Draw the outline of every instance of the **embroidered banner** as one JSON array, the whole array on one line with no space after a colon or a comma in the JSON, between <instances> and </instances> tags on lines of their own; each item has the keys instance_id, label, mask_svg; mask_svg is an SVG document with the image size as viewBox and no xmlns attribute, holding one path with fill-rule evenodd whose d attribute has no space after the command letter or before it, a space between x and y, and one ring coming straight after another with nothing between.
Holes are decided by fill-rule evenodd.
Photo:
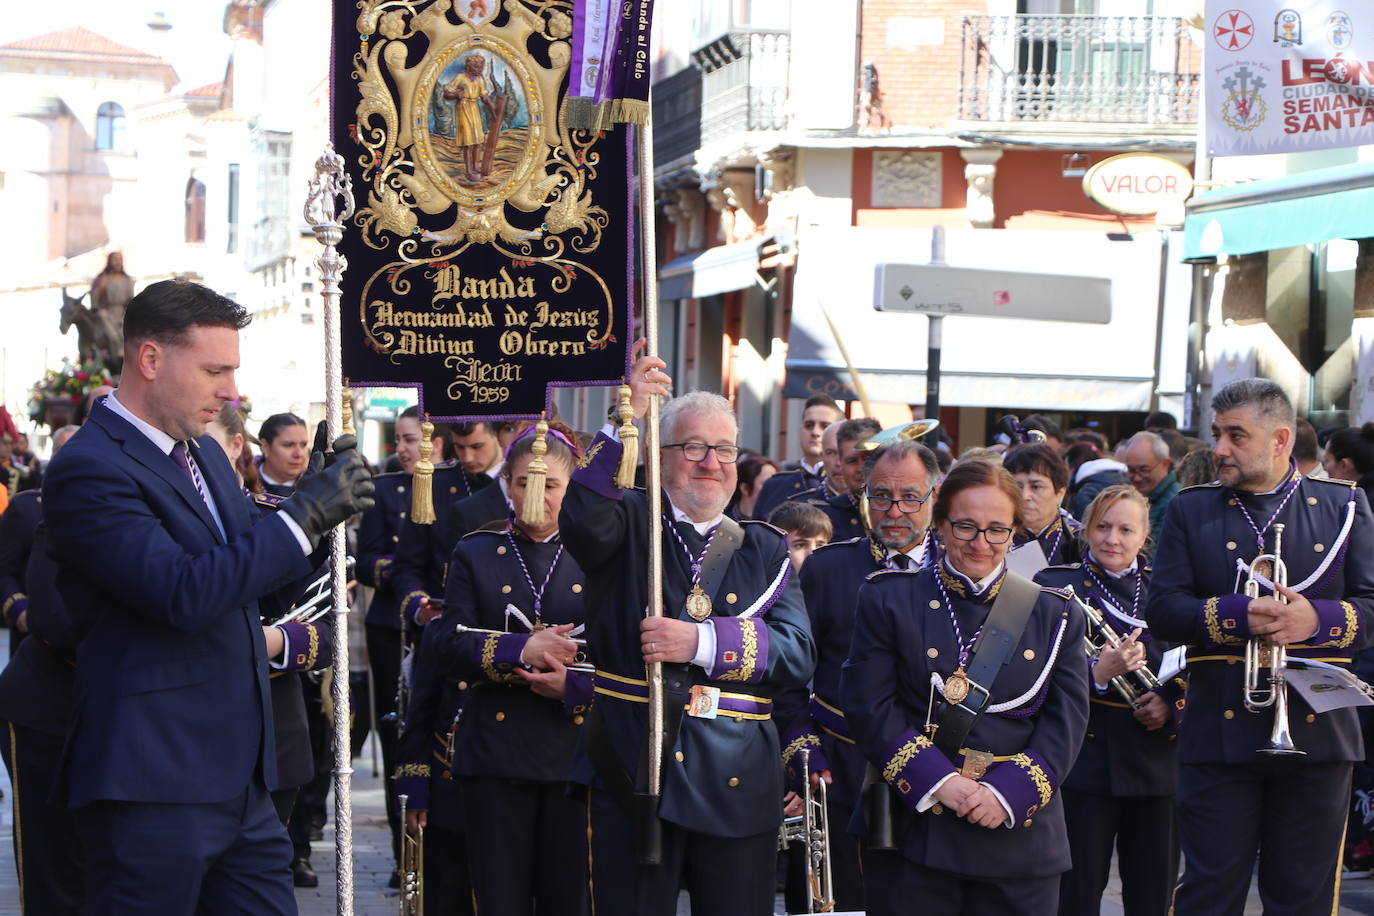
<instances>
[{"instance_id":1,"label":"embroidered banner","mask_svg":"<svg viewBox=\"0 0 1374 916\"><path fill-rule=\"evenodd\" d=\"M334 0L333 142L346 161L358 207L339 247L348 262L341 290L343 369L350 386L416 386L422 410L435 420L535 417L549 406L553 387L618 384L628 365L635 262L633 147L628 127L600 132L573 128L564 118L575 9L571 0Z\"/></svg>"},{"instance_id":2,"label":"embroidered banner","mask_svg":"<svg viewBox=\"0 0 1374 916\"><path fill-rule=\"evenodd\" d=\"M1374 143L1374 9L1369 4L1339 0L1207 0L1204 66L1204 80L1208 150L1213 156L1295 152Z\"/></svg>"}]
</instances>

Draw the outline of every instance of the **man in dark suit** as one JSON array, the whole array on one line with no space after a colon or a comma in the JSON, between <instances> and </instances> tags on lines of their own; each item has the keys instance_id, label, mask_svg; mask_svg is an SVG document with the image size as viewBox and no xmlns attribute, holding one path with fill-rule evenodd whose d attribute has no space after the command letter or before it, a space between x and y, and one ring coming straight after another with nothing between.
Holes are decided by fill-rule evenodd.
<instances>
[{"instance_id":1,"label":"man in dark suit","mask_svg":"<svg viewBox=\"0 0 1374 916\"><path fill-rule=\"evenodd\" d=\"M44 485L44 510L61 589L76 637L77 702L57 778L59 797L75 810L85 860L89 913L192 913L294 914L290 845L268 792L278 786L267 671L297 653L281 628L262 627L256 598L312 571L308 556L327 531L371 504L372 483L351 442L338 441L333 464L304 478L276 514L255 524L226 455L204 430L226 401L237 398L238 332L250 319L240 305L186 280L154 283L129 302L125 318L125 365L120 388L104 400L51 463Z\"/></svg>"},{"instance_id":2,"label":"man in dark suit","mask_svg":"<svg viewBox=\"0 0 1374 916\"><path fill-rule=\"evenodd\" d=\"M1350 803L1352 763L1363 758L1364 747L1355 708L1315 712L1290 683L1286 689L1292 742L1305 756L1268 756L1276 709L1247 709L1244 654L1249 639L1286 646L1290 668L1300 657L1349 668L1354 653L1370 644L1374 615L1374 522L1364 493L1347 481L1319 481L1301 476L1291 459L1295 410L1281 387L1266 379L1243 379L1227 385L1213 396L1213 429L1219 481L1183 490L1169 503L1144 614L1153 637L1188 645L1188 712L1180 727L1177 809L1185 872L1172 900L1178 916L1242 913L1258 856L1258 890L1266 912L1327 913L1335 911L1342 839ZM1287 584L1276 597L1266 583L1252 599L1241 588L1257 556L1274 552L1277 525L1283 525L1281 557L1287 568ZM1271 681L1268 666L1258 669L1262 688Z\"/></svg>"},{"instance_id":3,"label":"man in dark suit","mask_svg":"<svg viewBox=\"0 0 1374 916\"><path fill-rule=\"evenodd\" d=\"M602 916L661 916L675 912L679 887L687 886L696 912L756 916L774 913L773 877L783 794L777 731L771 719L775 692L804 685L814 668L815 652L799 590L791 579L791 562L781 532L761 522L735 523L723 514L735 486L736 420L728 403L718 396L695 391L666 405L662 420L663 492L650 505L643 491L621 490L613 484L622 446L603 429L572 478L560 514L562 541L586 574L587 648L596 665L596 700L582 737L586 755L574 766L573 779L591 786L589 802L593 911ZM662 795L658 810L663 832L662 864L635 864L641 850L629 811L645 748L648 715L645 664L662 662L669 721L664 742ZM643 619L648 593L647 550L650 524L662 525L663 616ZM637 363L631 376L636 416L644 415L649 395L667 393L663 361L648 356Z\"/></svg>"}]
</instances>

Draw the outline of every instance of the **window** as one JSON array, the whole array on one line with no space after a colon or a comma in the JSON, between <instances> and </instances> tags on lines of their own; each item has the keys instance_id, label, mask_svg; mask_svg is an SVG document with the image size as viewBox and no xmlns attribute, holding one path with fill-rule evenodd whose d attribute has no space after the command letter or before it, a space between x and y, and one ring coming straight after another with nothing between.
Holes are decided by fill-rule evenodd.
<instances>
[{"instance_id":1,"label":"window","mask_svg":"<svg viewBox=\"0 0 1374 916\"><path fill-rule=\"evenodd\" d=\"M199 244L205 241L205 184L192 176L187 182L185 198L185 223L184 240L188 243Z\"/></svg>"},{"instance_id":2,"label":"window","mask_svg":"<svg viewBox=\"0 0 1374 916\"><path fill-rule=\"evenodd\" d=\"M239 225L239 202L240 168L239 163L231 163L228 168L227 195L227 218L228 228L227 253L236 253L238 245Z\"/></svg>"},{"instance_id":3,"label":"window","mask_svg":"<svg viewBox=\"0 0 1374 916\"><path fill-rule=\"evenodd\" d=\"M100 105L97 115L95 146L97 150L117 150L122 148L124 140L124 111L120 105L114 102L105 102Z\"/></svg>"}]
</instances>

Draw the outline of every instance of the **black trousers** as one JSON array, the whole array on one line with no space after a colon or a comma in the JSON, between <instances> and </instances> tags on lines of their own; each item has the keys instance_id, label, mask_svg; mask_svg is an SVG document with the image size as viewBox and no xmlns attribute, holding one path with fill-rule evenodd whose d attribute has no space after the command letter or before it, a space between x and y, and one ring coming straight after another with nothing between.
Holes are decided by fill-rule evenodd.
<instances>
[{"instance_id":1,"label":"black trousers","mask_svg":"<svg viewBox=\"0 0 1374 916\"><path fill-rule=\"evenodd\" d=\"M394 785L394 773L398 740L397 724L395 719L397 694L400 673L401 631L367 624L366 633L370 676L373 680L372 696L376 704L375 714L372 718L381 747L385 792L386 814L392 837L393 855L399 863L400 816Z\"/></svg>"},{"instance_id":2,"label":"black trousers","mask_svg":"<svg viewBox=\"0 0 1374 916\"><path fill-rule=\"evenodd\" d=\"M108 916L192 914L199 916L297 916L291 872L291 847L266 789L256 782L234 799L219 803L184 804L98 801L76 811L77 828L86 857L87 916Z\"/></svg>"},{"instance_id":3,"label":"black trousers","mask_svg":"<svg viewBox=\"0 0 1374 916\"><path fill-rule=\"evenodd\" d=\"M542 782L484 777L461 777L469 844L468 858L476 904L482 916L584 916L589 913L585 794L569 796L565 782Z\"/></svg>"},{"instance_id":4,"label":"black trousers","mask_svg":"<svg viewBox=\"0 0 1374 916\"><path fill-rule=\"evenodd\" d=\"M1250 764L1181 764L1177 798L1179 830L1185 870L1172 903L1177 916L1242 914L1257 855L1259 862L1259 892L1266 916L1325 916L1333 912L1343 833L1350 794L1352 763L1306 763L1289 758L1260 759Z\"/></svg>"},{"instance_id":5,"label":"black trousers","mask_svg":"<svg viewBox=\"0 0 1374 916\"><path fill-rule=\"evenodd\" d=\"M1073 868L1061 877L1059 916L1097 916L1109 877L1112 852L1115 845L1122 885L1123 906L1126 916L1165 916L1179 872L1173 796L1110 797L1065 789L1062 794Z\"/></svg>"},{"instance_id":6,"label":"black trousers","mask_svg":"<svg viewBox=\"0 0 1374 916\"><path fill-rule=\"evenodd\" d=\"M425 916L474 916L475 910L468 858L470 851L463 832L431 825L424 830L424 868Z\"/></svg>"},{"instance_id":7,"label":"black trousers","mask_svg":"<svg viewBox=\"0 0 1374 916\"><path fill-rule=\"evenodd\" d=\"M332 722L324 713L322 684L311 677L302 677L300 681L304 692L306 715L310 736L311 751L315 765L315 777L303 786L299 787L287 827L295 858L309 860L311 855L310 836L313 827L325 825L328 816L327 799L332 784L334 759L332 744Z\"/></svg>"},{"instance_id":8,"label":"black trousers","mask_svg":"<svg viewBox=\"0 0 1374 916\"><path fill-rule=\"evenodd\" d=\"M868 916L905 916L918 912L923 916L1042 916L1056 912L1060 876L1028 879L980 879L929 868L909 861L895 850L869 850L863 855Z\"/></svg>"},{"instance_id":9,"label":"black trousers","mask_svg":"<svg viewBox=\"0 0 1374 916\"><path fill-rule=\"evenodd\" d=\"M691 897L692 916L773 916L775 895L774 882L778 835L776 829L749 838L726 838L691 832L672 824L663 823L663 863L652 867L636 863L635 825L606 793L591 789L588 807L591 855L590 859L592 910L595 916L674 916L679 892L685 886Z\"/></svg>"},{"instance_id":10,"label":"black trousers","mask_svg":"<svg viewBox=\"0 0 1374 916\"><path fill-rule=\"evenodd\" d=\"M73 812L64 806L48 802L53 778L58 769L64 738L6 722L0 730L0 753L11 779L14 854L18 873L20 912L42 916L73 916L80 912L84 898L84 864Z\"/></svg>"}]
</instances>

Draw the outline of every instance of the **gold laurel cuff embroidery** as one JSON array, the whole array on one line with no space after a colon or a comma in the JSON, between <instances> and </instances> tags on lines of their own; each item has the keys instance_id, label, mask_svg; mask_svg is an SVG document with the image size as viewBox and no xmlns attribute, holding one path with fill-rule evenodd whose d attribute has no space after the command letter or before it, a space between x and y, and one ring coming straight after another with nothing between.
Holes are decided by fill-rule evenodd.
<instances>
[{"instance_id":1,"label":"gold laurel cuff embroidery","mask_svg":"<svg viewBox=\"0 0 1374 916\"><path fill-rule=\"evenodd\" d=\"M804 734L790 742L782 754L782 763L785 768L789 766L792 758L804 748L809 747L820 748L820 740L818 735L812 734Z\"/></svg>"},{"instance_id":2,"label":"gold laurel cuff embroidery","mask_svg":"<svg viewBox=\"0 0 1374 916\"><path fill-rule=\"evenodd\" d=\"M604 442L597 442L581 457L577 459L576 463L578 468L586 468L604 446Z\"/></svg>"},{"instance_id":3,"label":"gold laurel cuff embroidery","mask_svg":"<svg viewBox=\"0 0 1374 916\"><path fill-rule=\"evenodd\" d=\"M502 634L488 634L483 641L480 664L484 673L489 680L495 682L515 682L521 679L513 673L501 672L496 668L495 655Z\"/></svg>"},{"instance_id":4,"label":"gold laurel cuff embroidery","mask_svg":"<svg viewBox=\"0 0 1374 916\"><path fill-rule=\"evenodd\" d=\"M412 599L418 597L423 599L428 597L428 593L423 590L417 590L409 593L402 599L398 606L398 614L401 618L403 624L405 624L404 613L405 609L410 603Z\"/></svg>"},{"instance_id":5,"label":"gold laurel cuff embroidery","mask_svg":"<svg viewBox=\"0 0 1374 916\"><path fill-rule=\"evenodd\" d=\"M1236 645L1242 642L1238 637L1231 636L1223 632L1219 624L1218 613L1219 597L1211 597L1204 604L1203 613L1204 623L1209 640L1213 643L1219 645L1227 644Z\"/></svg>"},{"instance_id":6,"label":"gold laurel cuff embroidery","mask_svg":"<svg viewBox=\"0 0 1374 916\"><path fill-rule=\"evenodd\" d=\"M0 608L0 615L7 617L13 605L19 600L27 597L23 592L12 594Z\"/></svg>"},{"instance_id":7,"label":"gold laurel cuff embroidery","mask_svg":"<svg viewBox=\"0 0 1374 916\"><path fill-rule=\"evenodd\" d=\"M382 578L383 572L386 568L392 564L393 560L389 557L381 557L374 563L373 582L380 582Z\"/></svg>"},{"instance_id":8,"label":"gold laurel cuff embroidery","mask_svg":"<svg viewBox=\"0 0 1374 916\"><path fill-rule=\"evenodd\" d=\"M1313 647L1330 648L1349 648L1353 643L1358 631L1358 617L1355 607L1347 601L1339 601L1340 605L1344 612L1344 627L1340 634L1332 634L1328 641L1312 644Z\"/></svg>"},{"instance_id":9,"label":"gold laurel cuff embroidery","mask_svg":"<svg viewBox=\"0 0 1374 916\"><path fill-rule=\"evenodd\" d=\"M741 631L741 659L738 668L719 675L716 679L722 681L748 681L752 676L758 661L758 643L756 627L756 621L751 619L739 620Z\"/></svg>"},{"instance_id":10,"label":"gold laurel cuff embroidery","mask_svg":"<svg viewBox=\"0 0 1374 916\"><path fill-rule=\"evenodd\" d=\"M320 643L318 628L315 624L308 624L307 628L309 636L309 641L308 658L306 664L306 670L313 670L317 663L319 655Z\"/></svg>"},{"instance_id":11,"label":"gold laurel cuff embroidery","mask_svg":"<svg viewBox=\"0 0 1374 916\"><path fill-rule=\"evenodd\" d=\"M926 736L917 735L903 745L883 767L883 776L886 782L894 784L905 766L911 762L919 753L934 745Z\"/></svg>"},{"instance_id":12,"label":"gold laurel cuff embroidery","mask_svg":"<svg viewBox=\"0 0 1374 916\"><path fill-rule=\"evenodd\" d=\"M427 764L415 764L402 764L397 766L393 778L412 777L419 777L428 778L431 774L431 767Z\"/></svg>"},{"instance_id":13,"label":"gold laurel cuff embroidery","mask_svg":"<svg viewBox=\"0 0 1374 916\"><path fill-rule=\"evenodd\" d=\"M1040 807L1047 805L1053 796L1054 788L1045 771L1027 755L1023 753L1012 757L1011 762L1028 775L1037 790L1040 800Z\"/></svg>"}]
</instances>

